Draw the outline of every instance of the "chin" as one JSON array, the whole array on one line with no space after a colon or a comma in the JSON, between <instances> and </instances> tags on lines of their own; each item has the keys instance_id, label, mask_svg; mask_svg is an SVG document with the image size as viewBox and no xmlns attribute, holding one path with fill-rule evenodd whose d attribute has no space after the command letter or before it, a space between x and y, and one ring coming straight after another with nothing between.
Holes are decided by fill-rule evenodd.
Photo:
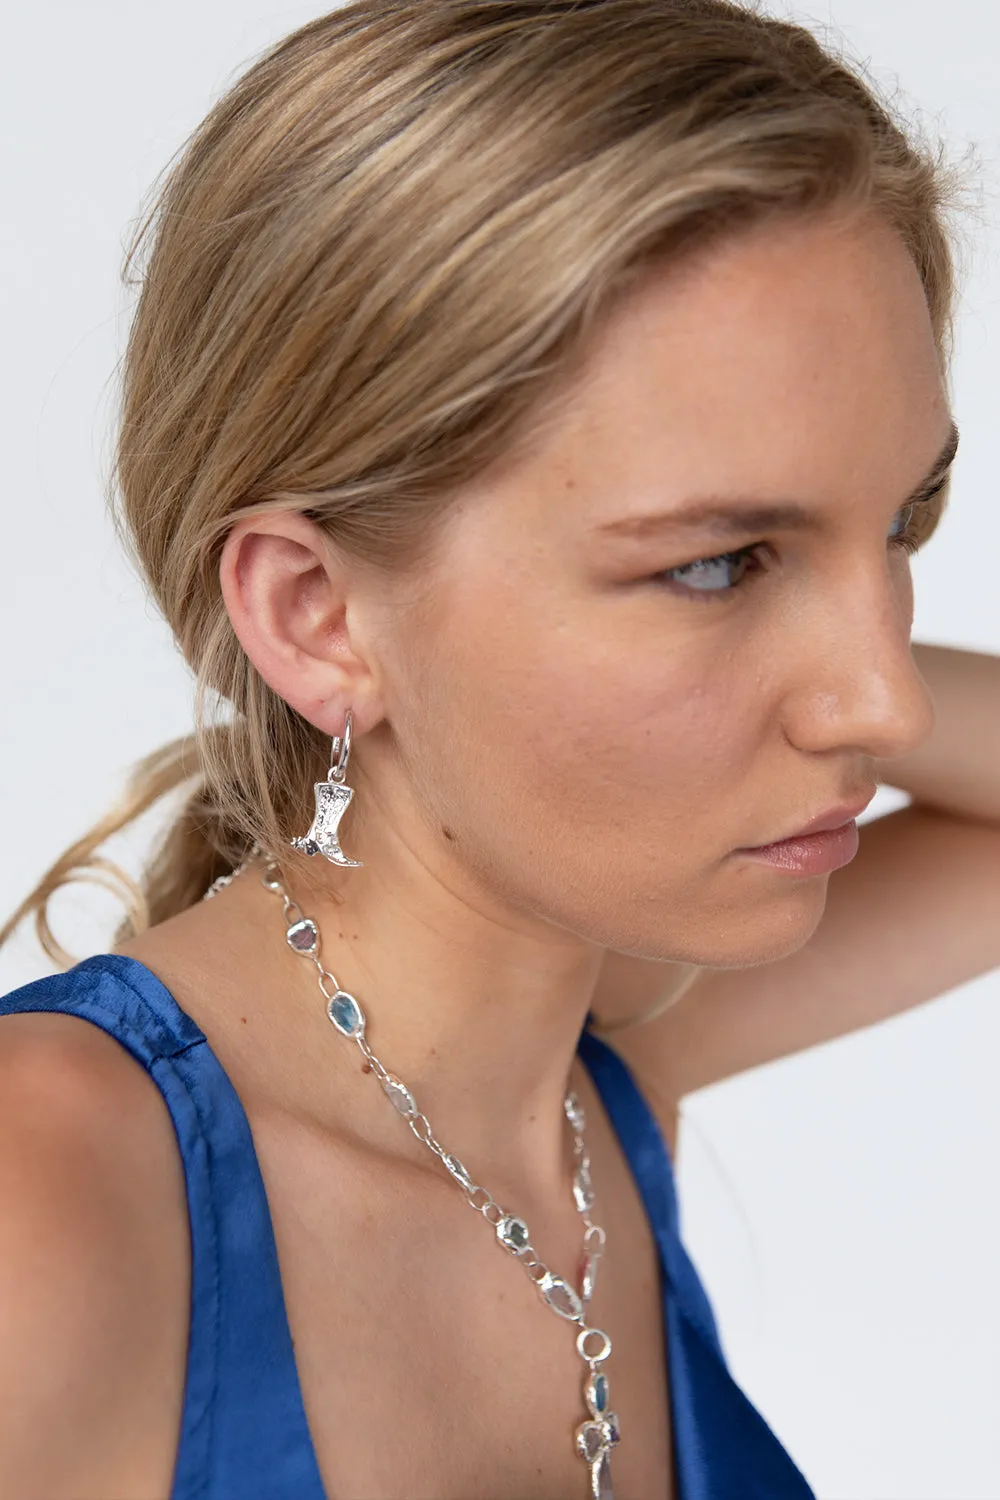
<instances>
[{"instance_id":1,"label":"chin","mask_svg":"<svg viewBox=\"0 0 1000 1500\"><path fill-rule=\"evenodd\" d=\"M745 967L777 962L792 955L807 943L817 929L825 908L826 879L807 890L803 887L767 908L755 907L753 912L734 922L731 930L721 935L721 941L712 945L717 956L703 958L704 965L720 967Z\"/></svg>"},{"instance_id":2,"label":"chin","mask_svg":"<svg viewBox=\"0 0 1000 1500\"><path fill-rule=\"evenodd\" d=\"M741 903L731 899L697 911L688 900L681 911L676 900L663 899L656 903L660 915L655 921L650 918L651 905L643 907L640 922L629 923L624 912L617 934L597 939L617 952L654 961L666 961L720 968L747 967L780 961L800 949L817 930L826 905L827 877L796 884L770 899Z\"/></svg>"}]
</instances>

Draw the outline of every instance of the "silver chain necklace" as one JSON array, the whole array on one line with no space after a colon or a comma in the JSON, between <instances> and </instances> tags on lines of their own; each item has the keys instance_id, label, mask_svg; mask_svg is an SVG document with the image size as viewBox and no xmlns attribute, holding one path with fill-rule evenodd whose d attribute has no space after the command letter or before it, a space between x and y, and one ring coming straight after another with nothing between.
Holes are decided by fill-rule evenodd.
<instances>
[{"instance_id":1,"label":"silver chain necklace","mask_svg":"<svg viewBox=\"0 0 1000 1500\"><path fill-rule=\"evenodd\" d=\"M586 1310L594 1289L598 1261L606 1240L605 1230L589 1217L595 1200L584 1139L585 1113L574 1091L566 1092L563 1107L574 1136L573 1199L585 1225L579 1290L537 1258L525 1220L499 1206L487 1189L476 1183L458 1157L441 1146L407 1086L384 1067L367 1042L365 1014L356 998L339 987L335 977L319 960L320 936L316 922L306 916L281 883L276 862L269 858L260 881L265 888L282 897L288 947L314 962L329 1019L340 1034L355 1041L363 1055L362 1071L374 1073L388 1098L418 1140L440 1160L469 1203L493 1226L498 1244L519 1261L547 1306L563 1319L580 1326L575 1347L588 1369L582 1393L589 1416L574 1431L574 1449L589 1466L589 1500L613 1500L609 1454L619 1440L618 1418L610 1408L609 1380L601 1367L612 1352L608 1334L586 1322ZM206 900L244 871L264 851L256 843L238 868L215 879L201 898Z\"/></svg>"}]
</instances>

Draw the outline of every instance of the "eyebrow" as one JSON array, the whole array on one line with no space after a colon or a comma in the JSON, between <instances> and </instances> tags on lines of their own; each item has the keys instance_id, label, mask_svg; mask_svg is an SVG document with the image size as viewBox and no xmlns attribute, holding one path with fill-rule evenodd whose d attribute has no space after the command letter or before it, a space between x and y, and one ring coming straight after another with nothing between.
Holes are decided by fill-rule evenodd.
<instances>
[{"instance_id":1,"label":"eyebrow","mask_svg":"<svg viewBox=\"0 0 1000 1500\"><path fill-rule=\"evenodd\" d=\"M598 535L631 537L642 539L662 533L687 532L709 533L724 537L765 529L820 530L824 524L822 516L815 511L794 503L761 504L709 496L671 511L632 515L605 522L596 528ZM914 504L927 499L955 458L959 442L959 430L953 420L945 443L928 474L901 505Z\"/></svg>"}]
</instances>

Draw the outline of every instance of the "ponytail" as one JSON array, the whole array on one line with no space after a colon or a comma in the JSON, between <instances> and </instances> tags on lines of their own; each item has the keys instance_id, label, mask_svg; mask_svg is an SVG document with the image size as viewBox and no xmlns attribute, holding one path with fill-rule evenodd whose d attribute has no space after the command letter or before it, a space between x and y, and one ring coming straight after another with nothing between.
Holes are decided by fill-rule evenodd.
<instances>
[{"instance_id":1,"label":"ponytail","mask_svg":"<svg viewBox=\"0 0 1000 1500\"><path fill-rule=\"evenodd\" d=\"M0 929L0 947L21 923L33 913L35 930L42 948L59 968L69 968L78 961L55 938L49 918L49 903L55 892L77 880L107 888L125 905L125 914L114 934L113 947L192 905L216 876L236 866L244 841L227 833L208 799L196 734L174 740L143 758L132 767L122 797L95 825L61 854ZM114 862L97 852L112 836L134 822L164 796L196 777L196 785L155 849L139 883ZM229 726L221 724L207 731L211 739L227 735Z\"/></svg>"}]
</instances>

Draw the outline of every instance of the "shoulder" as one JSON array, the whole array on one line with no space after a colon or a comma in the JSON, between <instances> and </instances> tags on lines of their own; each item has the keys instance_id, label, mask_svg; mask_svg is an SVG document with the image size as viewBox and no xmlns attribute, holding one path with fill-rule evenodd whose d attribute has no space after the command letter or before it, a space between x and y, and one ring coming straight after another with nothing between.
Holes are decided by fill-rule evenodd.
<instances>
[{"instance_id":1,"label":"shoulder","mask_svg":"<svg viewBox=\"0 0 1000 1500\"><path fill-rule=\"evenodd\" d=\"M183 1387L189 1289L188 1231L183 1171L168 1111L154 1082L117 1041L80 1016L22 1012L0 1017L0 1435L0 1494L43 1494L50 1500L93 1492L112 1497L169 1490Z\"/></svg>"}]
</instances>

